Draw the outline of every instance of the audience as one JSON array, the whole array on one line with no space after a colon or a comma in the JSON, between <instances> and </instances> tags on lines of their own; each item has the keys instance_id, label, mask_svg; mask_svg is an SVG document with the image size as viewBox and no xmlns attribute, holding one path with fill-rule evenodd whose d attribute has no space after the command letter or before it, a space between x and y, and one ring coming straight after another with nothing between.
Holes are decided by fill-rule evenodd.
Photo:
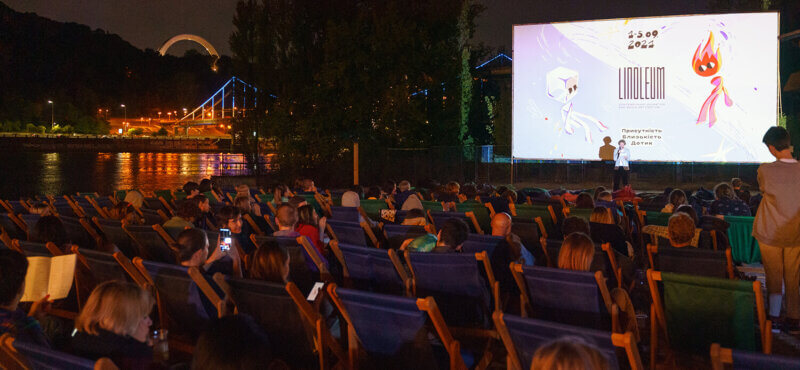
<instances>
[{"instance_id":1,"label":"audience","mask_svg":"<svg viewBox=\"0 0 800 370\"><path fill-rule=\"evenodd\" d=\"M209 179L202 179L199 184L198 189L199 193L204 193L208 192L213 191L213 184L211 180Z\"/></svg>"},{"instance_id":2,"label":"audience","mask_svg":"<svg viewBox=\"0 0 800 370\"><path fill-rule=\"evenodd\" d=\"M211 210L210 201L204 194L199 194L192 198L196 205L199 211L199 215L198 219L195 223L197 227L206 230L212 230L217 228L214 221L214 216Z\"/></svg>"},{"instance_id":3,"label":"audience","mask_svg":"<svg viewBox=\"0 0 800 370\"><path fill-rule=\"evenodd\" d=\"M174 239L182 231L187 228L195 228L194 222L200 217L200 210L195 202L190 199L186 199L179 202L177 207L176 214L162 225L165 231Z\"/></svg>"},{"instance_id":4,"label":"audience","mask_svg":"<svg viewBox=\"0 0 800 370\"><path fill-rule=\"evenodd\" d=\"M585 342L584 338L578 337L564 337L545 344L538 348L534 354L530 369L555 370L603 370L609 368L608 361L597 348Z\"/></svg>"},{"instance_id":5,"label":"audience","mask_svg":"<svg viewBox=\"0 0 800 370\"><path fill-rule=\"evenodd\" d=\"M152 322L149 315L154 305L154 300L149 292L132 283L111 280L99 284L92 292L75 321L76 333L71 340L71 352L79 356L94 360L107 356L121 369L146 369L153 361L154 357L152 348L146 344Z\"/></svg>"},{"instance_id":6,"label":"audience","mask_svg":"<svg viewBox=\"0 0 800 370\"><path fill-rule=\"evenodd\" d=\"M752 215L748 204L737 198L731 186L726 183L719 183L714 189L715 199L711 204L708 212L712 215L717 215L748 216Z\"/></svg>"},{"instance_id":7,"label":"audience","mask_svg":"<svg viewBox=\"0 0 800 370\"><path fill-rule=\"evenodd\" d=\"M287 284L290 271L290 257L287 251L279 246L277 242L271 241L267 241L260 246L254 254L248 274L249 278L283 284Z\"/></svg>"},{"instance_id":8,"label":"audience","mask_svg":"<svg viewBox=\"0 0 800 370\"><path fill-rule=\"evenodd\" d=\"M525 265L534 265L535 259L533 255L522 243L520 239L516 234L512 233L512 217L506 213L496 213L491 219L491 235L504 237L509 247L510 256L514 262L516 261Z\"/></svg>"},{"instance_id":9,"label":"audience","mask_svg":"<svg viewBox=\"0 0 800 370\"><path fill-rule=\"evenodd\" d=\"M580 232L576 232L570 234L565 238L558 255L558 267L562 269L581 271L590 271L592 264L595 252L594 244L587 234Z\"/></svg>"},{"instance_id":10,"label":"audience","mask_svg":"<svg viewBox=\"0 0 800 370\"><path fill-rule=\"evenodd\" d=\"M124 201L132 205L138 209L142 208L144 201L144 197L142 193L137 190L128 190L125 195Z\"/></svg>"},{"instance_id":11,"label":"audience","mask_svg":"<svg viewBox=\"0 0 800 370\"><path fill-rule=\"evenodd\" d=\"M469 233L469 228L463 220L456 218L449 218L444 223L436 236L428 234L412 239L405 240L400 249L416 252L450 253L455 252L461 252L463 245L467 238Z\"/></svg>"},{"instance_id":12,"label":"audience","mask_svg":"<svg viewBox=\"0 0 800 370\"><path fill-rule=\"evenodd\" d=\"M688 204L686 195L681 189L675 189L670 192L669 197L669 201L660 212L664 213L672 213L679 207Z\"/></svg>"},{"instance_id":13,"label":"audience","mask_svg":"<svg viewBox=\"0 0 800 370\"><path fill-rule=\"evenodd\" d=\"M397 188L397 192L394 196L395 203L398 208L404 209L406 200L412 195L416 196L411 189L410 181L404 180L399 183Z\"/></svg>"},{"instance_id":14,"label":"audience","mask_svg":"<svg viewBox=\"0 0 800 370\"><path fill-rule=\"evenodd\" d=\"M122 221L128 224L138 225L143 223L144 221L140 215L136 211L132 204L125 201L121 201L115 205L108 210L109 217L113 219Z\"/></svg>"},{"instance_id":15,"label":"audience","mask_svg":"<svg viewBox=\"0 0 800 370\"><path fill-rule=\"evenodd\" d=\"M71 244L64 226L60 219L54 216L43 216L38 220L33 229L32 236L32 241L42 243L52 242L63 251L69 251Z\"/></svg>"},{"instance_id":16,"label":"audience","mask_svg":"<svg viewBox=\"0 0 800 370\"><path fill-rule=\"evenodd\" d=\"M241 248L245 254L251 254L256 248L249 236L242 233L243 227L241 212L238 208L231 206L223 206L216 215L217 225L222 229L229 229L231 234L233 244L230 248Z\"/></svg>"},{"instance_id":17,"label":"audience","mask_svg":"<svg viewBox=\"0 0 800 370\"><path fill-rule=\"evenodd\" d=\"M261 369L275 370L289 368L279 360L273 360L269 340L267 336L254 320L249 315L239 314L214 320L206 325L197 342L191 366L191 370L238 370ZM274 338L278 341L282 338Z\"/></svg>"},{"instance_id":18,"label":"audience","mask_svg":"<svg viewBox=\"0 0 800 370\"><path fill-rule=\"evenodd\" d=\"M318 250L320 254L324 254L325 227L326 223L326 217L319 217L311 205L305 205L298 208L297 211L298 220L294 230L301 235L306 237L311 240L312 245Z\"/></svg>"},{"instance_id":19,"label":"audience","mask_svg":"<svg viewBox=\"0 0 800 370\"><path fill-rule=\"evenodd\" d=\"M623 231L614 221L610 209L602 207L595 207L590 217L590 234L593 241L597 243L610 243L613 249L622 256L632 256L632 247L626 241L627 237Z\"/></svg>"},{"instance_id":20,"label":"audience","mask_svg":"<svg viewBox=\"0 0 800 370\"><path fill-rule=\"evenodd\" d=\"M415 208L407 211L406 215L402 222L402 225L417 226L424 226L428 224L426 219L425 212L420 208Z\"/></svg>"},{"instance_id":21,"label":"audience","mask_svg":"<svg viewBox=\"0 0 800 370\"><path fill-rule=\"evenodd\" d=\"M312 194L317 193L317 188L315 185L314 181L311 179L305 178L307 179L303 179L302 184L302 189L304 193Z\"/></svg>"},{"instance_id":22,"label":"audience","mask_svg":"<svg viewBox=\"0 0 800 370\"><path fill-rule=\"evenodd\" d=\"M583 192L578 195L575 201L575 207L577 208L592 209L595 207L594 202L592 196L588 193Z\"/></svg>"},{"instance_id":23,"label":"audience","mask_svg":"<svg viewBox=\"0 0 800 370\"><path fill-rule=\"evenodd\" d=\"M199 185L195 182L190 181L183 185L182 189L186 195L186 199L191 199L201 193L199 189Z\"/></svg>"},{"instance_id":24,"label":"audience","mask_svg":"<svg viewBox=\"0 0 800 370\"><path fill-rule=\"evenodd\" d=\"M228 275L234 275L241 276L241 261L237 248L232 248L228 251L223 251L218 247L211 251L209 256L209 243L207 235L204 230L197 228L183 230L177 237L176 241L171 247L176 253L179 264L186 267L198 267L203 272L209 275L212 275L218 272Z\"/></svg>"},{"instance_id":25,"label":"audience","mask_svg":"<svg viewBox=\"0 0 800 370\"><path fill-rule=\"evenodd\" d=\"M565 237L573 233L578 232L588 235L590 234L590 226L588 222L584 219L576 216L571 216L566 218L565 218L562 224L562 235Z\"/></svg>"},{"instance_id":26,"label":"audience","mask_svg":"<svg viewBox=\"0 0 800 370\"><path fill-rule=\"evenodd\" d=\"M758 182L762 198L755 216L753 227L753 236L757 239L765 271L768 296L769 317L777 331L783 329L792 335L800 334L800 292L797 288L800 283L800 233L797 228L800 223L800 196L798 196L798 184L800 184L800 163L793 157L790 136L785 128L773 126L764 134L763 141L777 161L760 165L758 169ZM786 320L780 320L784 284L786 297Z\"/></svg>"},{"instance_id":27,"label":"audience","mask_svg":"<svg viewBox=\"0 0 800 370\"><path fill-rule=\"evenodd\" d=\"M669 218L668 227L668 235L670 242L673 247L680 248L690 246L692 241L696 234L696 229L694 221L690 216L684 213L676 212Z\"/></svg>"},{"instance_id":28,"label":"audience","mask_svg":"<svg viewBox=\"0 0 800 370\"><path fill-rule=\"evenodd\" d=\"M53 214L50 208L46 203L42 202L38 202L31 205L29 210L30 214L36 214L41 216L45 216Z\"/></svg>"},{"instance_id":29,"label":"audience","mask_svg":"<svg viewBox=\"0 0 800 370\"><path fill-rule=\"evenodd\" d=\"M18 341L36 344L49 348L49 343L38 321L46 311L48 307L47 296L32 306L30 313L26 313L19 308L19 304L24 292L25 280L28 268L28 261L25 256L15 251L2 248L0 252L0 334L8 333Z\"/></svg>"},{"instance_id":30,"label":"audience","mask_svg":"<svg viewBox=\"0 0 800 370\"><path fill-rule=\"evenodd\" d=\"M297 209L289 204L281 204L276 211L276 222L279 230L273 233L274 236L291 237L299 237L301 234L295 230L298 220Z\"/></svg>"},{"instance_id":31,"label":"audience","mask_svg":"<svg viewBox=\"0 0 800 370\"><path fill-rule=\"evenodd\" d=\"M382 194L380 199L391 199L395 195L397 188L397 187L394 181L386 181L381 188L381 190Z\"/></svg>"}]
</instances>

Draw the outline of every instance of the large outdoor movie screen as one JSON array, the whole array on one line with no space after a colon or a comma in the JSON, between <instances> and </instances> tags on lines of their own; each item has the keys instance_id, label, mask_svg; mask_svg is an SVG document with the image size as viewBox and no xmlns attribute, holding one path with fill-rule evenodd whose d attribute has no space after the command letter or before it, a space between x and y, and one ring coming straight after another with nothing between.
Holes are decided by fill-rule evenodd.
<instances>
[{"instance_id":1,"label":"large outdoor movie screen","mask_svg":"<svg viewBox=\"0 0 800 370\"><path fill-rule=\"evenodd\" d=\"M632 160L682 162L763 162L772 158L761 140L765 130L777 124L778 88L778 13L773 13L732 14L638 18L513 26L513 156L517 158L552 160L588 160L611 159L619 140L625 139Z\"/></svg>"}]
</instances>

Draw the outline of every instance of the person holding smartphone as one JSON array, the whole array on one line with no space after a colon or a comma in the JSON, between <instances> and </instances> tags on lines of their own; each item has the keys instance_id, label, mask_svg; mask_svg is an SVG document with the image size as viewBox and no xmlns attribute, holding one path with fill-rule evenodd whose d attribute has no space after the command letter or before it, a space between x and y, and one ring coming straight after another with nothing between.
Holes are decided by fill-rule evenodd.
<instances>
[{"instance_id":1,"label":"person holding smartphone","mask_svg":"<svg viewBox=\"0 0 800 370\"><path fill-rule=\"evenodd\" d=\"M614 154L615 167L614 165L615 172L613 184L613 190L617 190L620 188L619 184L621 178L623 186L628 186L630 169L629 165L630 155L630 150L626 146L626 140L619 140L617 149Z\"/></svg>"},{"instance_id":2,"label":"person holding smartphone","mask_svg":"<svg viewBox=\"0 0 800 370\"><path fill-rule=\"evenodd\" d=\"M210 249L207 234L203 230L196 228L183 230L178 236L175 244L172 246L177 252L179 264L186 267L197 267L210 276L218 272L228 275L242 277L241 259L236 248L223 248L223 240L218 240L217 245L221 247Z\"/></svg>"}]
</instances>

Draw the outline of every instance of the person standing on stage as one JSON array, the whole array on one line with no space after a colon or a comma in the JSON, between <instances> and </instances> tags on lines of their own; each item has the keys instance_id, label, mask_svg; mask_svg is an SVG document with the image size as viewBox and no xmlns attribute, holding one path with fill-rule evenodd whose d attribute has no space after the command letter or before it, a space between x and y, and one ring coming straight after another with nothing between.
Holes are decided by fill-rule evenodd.
<instances>
[{"instance_id":1,"label":"person standing on stage","mask_svg":"<svg viewBox=\"0 0 800 370\"><path fill-rule=\"evenodd\" d=\"M620 177L622 180L623 186L627 186L628 184L630 169L629 165L630 153L629 149L625 147L626 145L625 139L618 142L618 149L614 152L615 170L613 185L613 190L618 190L619 188Z\"/></svg>"},{"instance_id":2,"label":"person standing on stage","mask_svg":"<svg viewBox=\"0 0 800 370\"><path fill-rule=\"evenodd\" d=\"M800 181L800 163L793 158L789 134L785 128L776 126L770 128L763 137L763 141L777 161L762 164L758 169L758 184L763 197L755 216L752 234L758 242L766 277L768 297L769 316L773 323L773 331L783 330L791 334L800 334L800 258L800 232L797 227L800 223L800 198L797 185ZM784 290L785 294L786 320L780 321L780 316Z\"/></svg>"}]
</instances>

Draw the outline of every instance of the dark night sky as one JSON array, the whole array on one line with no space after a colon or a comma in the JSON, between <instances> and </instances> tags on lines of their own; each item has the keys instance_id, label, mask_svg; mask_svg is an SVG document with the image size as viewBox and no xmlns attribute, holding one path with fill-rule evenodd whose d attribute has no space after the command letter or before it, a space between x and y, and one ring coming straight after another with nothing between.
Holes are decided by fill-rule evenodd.
<instances>
[{"instance_id":1,"label":"dark night sky","mask_svg":"<svg viewBox=\"0 0 800 370\"><path fill-rule=\"evenodd\" d=\"M76 22L117 34L137 47L157 49L169 38L180 33L193 33L205 38L221 53L230 55L228 39L233 29L232 23L236 0L2 0L13 9L23 12L33 12L53 20ZM627 0L478 0L487 7L479 19L475 39L495 48L505 48L510 51L511 39L511 25L518 24L585 19L613 18L665 14L694 14L707 12L707 0L663 0L657 1ZM180 55L188 48L194 47L191 43L186 42L177 44L170 52Z\"/></svg>"}]
</instances>

